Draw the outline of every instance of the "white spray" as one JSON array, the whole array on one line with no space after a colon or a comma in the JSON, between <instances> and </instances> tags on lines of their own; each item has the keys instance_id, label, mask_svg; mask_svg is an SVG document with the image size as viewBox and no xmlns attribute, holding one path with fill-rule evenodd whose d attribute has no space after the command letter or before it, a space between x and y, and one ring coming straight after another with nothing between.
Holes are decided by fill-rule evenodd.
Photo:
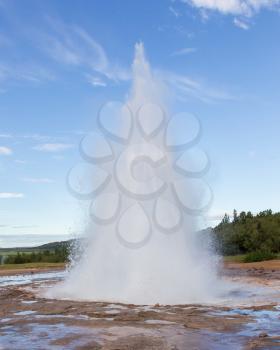
<instances>
[{"instance_id":1,"label":"white spray","mask_svg":"<svg viewBox=\"0 0 280 350\"><path fill-rule=\"evenodd\" d=\"M143 44L137 44L133 68L133 82L132 91L125 105L116 114L116 106L112 103L104 107L99 116L98 125L99 132L92 134L91 138L99 138L98 142L89 143L88 138L81 143L81 152L92 168L93 177L89 180L97 187L91 193L93 198L89 208L92 222L87 229L88 234L86 247L80 260L70 271L65 280L48 291L48 297L141 304L168 304L197 303L211 301L218 295L218 280L216 274L216 260L210 252L207 246L196 233L198 216L206 210L211 200L211 192L201 179L208 166L208 157L200 151L192 149L199 140L200 125L194 117L185 113L170 118L164 102L164 87L154 76L145 58ZM103 181L95 174L104 175ZM114 120L110 122L110 111ZM85 198L90 198L84 192Z\"/></svg>"}]
</instances>

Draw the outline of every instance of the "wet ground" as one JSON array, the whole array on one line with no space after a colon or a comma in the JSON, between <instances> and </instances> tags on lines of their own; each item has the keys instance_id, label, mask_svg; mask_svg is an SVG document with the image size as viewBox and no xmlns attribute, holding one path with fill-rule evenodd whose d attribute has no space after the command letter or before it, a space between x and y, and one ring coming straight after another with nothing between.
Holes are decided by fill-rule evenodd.
<instances>
[{"instance_id":1,"label":"wet ground","mask_svg":"<svg viewBox=\"0 0 280 350\"><path fill-rule=\"evenodd\" d=\"M63 277L63 272L40 273L0 277L0 349L12 349L62 349L143 350L147 349L162 350L178 350L263 349L280 349L280 344L279 269L254 266L241 267L236 264L227 266L225 272L227 278L243 285L245 293L224 301L216 305L139 306L119 304L112 304L96 302L60 301L42 298L38 292L43 286L47 287L55 283Z\"/></svg>"}]
</instances>

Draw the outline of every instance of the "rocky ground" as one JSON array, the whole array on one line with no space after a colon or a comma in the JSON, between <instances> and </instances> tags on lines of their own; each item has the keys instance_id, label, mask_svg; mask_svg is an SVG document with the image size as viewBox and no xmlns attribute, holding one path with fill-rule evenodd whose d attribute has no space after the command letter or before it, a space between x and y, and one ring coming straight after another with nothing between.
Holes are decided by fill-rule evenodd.
<instances>
[{"instance_id":1,"label":"rocky ground","mask_svg":"<svg viewBox=\"0 0 280 350\"><path fill-rule=\"evenodd\" d=\"M185 305L169 306L156 305L150 306L142 306L91 302L61 301L46 299L38 296L38 290L45 284L56 283L50 278L48 281L37 280L20 285L9 284L0 286L0 349L86 349L119 350L178 350L261 349L280 349L280 309L276 300L267 299L262 305L234 307L226 306ZM229 278L242 280L271 288L278 288L280 262L269 262L257 265L227 264L224 273Z\"/></svg>"}]
</instances>

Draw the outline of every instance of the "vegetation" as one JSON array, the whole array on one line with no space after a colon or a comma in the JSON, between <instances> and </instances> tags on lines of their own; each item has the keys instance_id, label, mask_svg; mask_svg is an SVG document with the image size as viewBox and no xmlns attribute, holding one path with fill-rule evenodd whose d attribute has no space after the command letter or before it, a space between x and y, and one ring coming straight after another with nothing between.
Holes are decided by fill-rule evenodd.
<instances>
[{"instance_id":1,"label":"vegetation","mask_svg":"<svg viewBox=\"0 0 280 350\"><path fill-rule=\"evenodd\" d=\"M26 249L25 247L23 252L18 249L10 250L2 251L0 256L0 260L2 264L18 264L41 263L65 263L68 259L70 248L70 242L62 242L58 243L53 243L49 245L46 245L32 249L33 248ZM45 249L45 247L49 247L53 249Z\"/></svg>"},{"instance_id":2,"label":"vegetation","mask_svg":"<svg viewBox=\"0 0 280 350\"><path fill-rule=\"evenodd\" d=\"M0 271L3 270L10 270L21 269L19 270L26 269L45 269L62 267L62 269L65 265L65 263L53 263L37 262L39 263L34 263L16 264L6 264L0 265Z\"/></svg>"},{"instance_id":3,"label":"vegetation","mask_svg":"<svg viewBox=\"0 0 280 350\"><path fill-rule=\"evenodd\" d=\"M253 262L273 259L280 255L280 213L274 213L270 210L263 211L254 216L251 212L241 212L239 215L235 209L232 218L226 214L220 224L213 229L212 232L217 250L221 255L225 256L225 260L240 262ZM73 240L49 243L38 247L28 248L0 248L0 265L4 263L6 267L21 264L34 265L61 264L67 262L71 246L73 245Z\"/></svg>"},{"instance_id":4,"label":"vegetation","mask_svg":"<svg viewBox=\"0 0 280 350\"><path fill-rule=\"evenodd\" d=\"M270 252L262 251L255 251L257 252L253 252L246 254L244 258L243 257L243 262L249 263L250 262L256 262L260 261L271 260L277 258L277 255Z\"/></svg>"},{"instance_id":5,"label":"vegetation","mask_svg":"<svg viewBox=\"0 0 280 350\"><path fill-rule=\"evenodd\" d=\"M274 258L280 251L280 213L274 213L270 210L263 211L256 215L254 215L250 212L241 212L239 215L235 209L231 220L227 213L220 224L213 229L216 245L219 252L223 255L235 255L246 254L244 261L249 262L266 260Z\"/></svg>"}]
</instances>

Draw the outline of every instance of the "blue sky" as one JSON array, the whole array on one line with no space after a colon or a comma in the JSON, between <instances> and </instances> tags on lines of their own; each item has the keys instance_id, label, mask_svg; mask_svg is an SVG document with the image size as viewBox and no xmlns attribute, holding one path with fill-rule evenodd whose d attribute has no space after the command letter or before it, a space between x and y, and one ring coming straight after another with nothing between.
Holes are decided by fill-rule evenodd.
<instances>
[{"instance_id":1,"label":"blue sky","mask_svg":"<svg viewBox=\"0 0 280 350\"><path fill-rule=\"evenodd\" d=\"M225 212L230 212L234 209L258 211L270 208L279 212L280 176L280 118L279 114L280 94L280 0L240 0L108 1L0 0L0 235L42 234L67 235L81 227L83 211L66 190L65 179L67 172L78 159L77 145L83 133L89 129L100 105L109 99L123 99L130 87L130 70L135 42L142 41L151 64L169 87L174 111L186 110L195 113L203 123L203 146L211 156L212 168L209 180L213 189L215 200L209 214L211 224Z\"/></svg>"}]
</instances>

